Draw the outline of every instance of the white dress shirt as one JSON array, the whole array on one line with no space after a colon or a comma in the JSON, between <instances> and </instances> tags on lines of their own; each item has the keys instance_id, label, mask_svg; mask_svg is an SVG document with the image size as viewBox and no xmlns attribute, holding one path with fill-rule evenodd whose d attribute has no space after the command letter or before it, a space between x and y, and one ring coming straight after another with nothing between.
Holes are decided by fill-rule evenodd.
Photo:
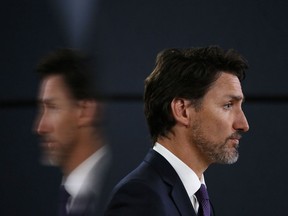
<instances>
[{"instance_id":1,"label":"white dress shirt","mask_svg":"<svg viewBox=\"0 0 288 216\"><path fill-rule=\"evenodd\" d=\"M178 175L182 182L184 186L191 201L193 207L196 213L198 212L199 204L195 195L195 194L202 184L205 184L204 177L202 174L200 181L199 179L195 172L176 156L171 152L159 143L156 142L153 148L153 149L164 157L170 164L174 169Z\"/></svg>"},{"instance_id":2,"label":"white dress shirt","mask_svg":"<svg viewBox=\"0 0 288 216\"><path fill-rule=\"evenodd\" d=\"M88 190L87 189L86 187L90 185L89 181L91 176L91 172L90 172L95 165L106 155L108 151L106 146L104 146L99 149L88 158L84 161L78 166L64 179L63 179L62 183L67 191L71 196L71 198L68 202L67 207L68 212L71 206L72 206L76 196L81 195L81 193L86 193L84 192ZM101 176L103 174L101 173L97 173L95 174L95 172L100 172L97 170L93 170L93 175L97 175ZM92 188L97 191L97 188Z\"/></svg>"}]
</instances>

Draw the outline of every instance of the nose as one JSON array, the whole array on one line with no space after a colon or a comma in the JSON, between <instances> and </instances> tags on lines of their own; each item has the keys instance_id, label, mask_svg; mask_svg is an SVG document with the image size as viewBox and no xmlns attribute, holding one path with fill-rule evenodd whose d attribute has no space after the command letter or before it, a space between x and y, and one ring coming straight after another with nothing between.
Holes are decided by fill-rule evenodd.
<instances>
[{"instance_id":1,"label":"nose","mask_svg":"<svg viewBox=\"0 0 288 216\"><path fill-rule=\"evenodd\" d=\"M235 120L234 125L235 126L233 126L235 130L239 131L246 132L249 130L249 125L245 115L242 109L238 114Z\"/></svg>"},{"instance_id":2,"label":"nose","mask_svg":"<svg viewBox=\"0 0 288 216\"><path fill-rule=\"evenodd\" d=\"M36 119L35 128L35 130L38 135L42 135L46 133L47 133L48 130L48 126L47 121L44 114L40 114Z\"/></svg>"}]
</instances>

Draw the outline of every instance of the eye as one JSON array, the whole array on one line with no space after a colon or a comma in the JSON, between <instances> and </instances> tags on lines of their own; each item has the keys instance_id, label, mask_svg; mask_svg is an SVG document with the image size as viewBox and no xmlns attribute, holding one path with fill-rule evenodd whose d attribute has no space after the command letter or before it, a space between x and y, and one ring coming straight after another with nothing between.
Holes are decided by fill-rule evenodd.
<instances>
[{"instance_id":1,"label":"eye","mask_svg":"<svg viewBox=\"0 0 288 216\"><path fill-rule=\"evenodd\" d=\"M49 104L46 104L47 109L52 110L58 110L58 106L56 104L52 103L47 103Z\"/></svg>"},{"instance_id":2,"label":"eye","mask_svg":"<svg viewBox=\"0 0 288 216\"><path fill-rule=\"evenodd\" d=\"M228 102L230 103L227 103L223 106L225 107L223 108L228 110L232 108L233 104L232 102Z\"/></svg>"}]
</instances>

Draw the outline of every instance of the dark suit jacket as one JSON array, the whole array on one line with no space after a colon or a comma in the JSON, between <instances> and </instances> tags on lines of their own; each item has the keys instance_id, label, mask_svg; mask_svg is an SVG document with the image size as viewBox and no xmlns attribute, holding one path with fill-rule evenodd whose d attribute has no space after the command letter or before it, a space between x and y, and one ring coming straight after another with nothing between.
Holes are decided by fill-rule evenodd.
<instances>
[{"instance_id":1,"label":"dark suit jacket","mask_svg":"<svg viewBox=\"0 0 288 216\"><path fill-rule=\"evenodd\" d=\"M154 150L150 150L141 164L127 176L114 188L111 199L108 205L108 207L104 215L107 216L150 216L196 216L195 212L184 186L176 172L166 159Z\"/></svg>"}]
</instances>

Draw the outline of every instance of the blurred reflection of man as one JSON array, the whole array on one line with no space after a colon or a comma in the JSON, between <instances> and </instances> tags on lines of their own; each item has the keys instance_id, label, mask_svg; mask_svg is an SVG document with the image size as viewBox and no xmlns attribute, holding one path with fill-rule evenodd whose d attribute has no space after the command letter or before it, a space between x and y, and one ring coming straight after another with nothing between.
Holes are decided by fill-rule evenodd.
<instances>
[{"instance_id":1,"label":"blurred reflection of man","mask_svg":"<svg viewBox=\"0 0 288 216\"><path fill-rule=\"evenodd\" d=\"M110 155L105 143L101 130L101 107L99 102L95 100L91 85L91 73L88 60L83 54L77 51L69 49L60 49L44 58L38 66L37 70L40 75L41 79L39 94L39 115L36 122L35 130L41 138L41 146L43 150L42 161L47 164L59 166L63 174L63 178L61 187L62 197L59 203L59 215L100 215L105 202L104 195L101 193L103 188L102 184L105 178L108 166L110 162ZM63 193L67 196L67 200L63 200Z\"/></svg>"}]
</instances>

